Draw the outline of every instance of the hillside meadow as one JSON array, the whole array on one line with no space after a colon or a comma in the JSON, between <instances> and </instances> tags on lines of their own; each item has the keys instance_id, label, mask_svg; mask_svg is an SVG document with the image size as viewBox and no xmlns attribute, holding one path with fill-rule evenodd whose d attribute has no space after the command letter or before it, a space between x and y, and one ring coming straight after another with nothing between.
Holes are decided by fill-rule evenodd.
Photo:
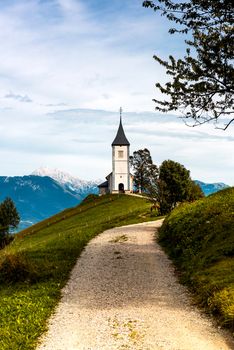
<instances>
[{"instance_id":1,"label":"hillside meadow","mask_svg":"<svg viewBox=\"0 0 234 350\"><path fill-rule=\"evenodd\" d=\"M183 204L174 210L165 220L160 230L159 237L159 241L176 265L180 273L181 281L189 285L196 295L196 300L210 313L217 316L220 324L229 328L234 332L234 188L232 187L221 191L195 202L191 204Z\"/></svg>"},{"instance_id":2,"label":"hillside meadow","mask_svg":"<svg viewBox=\"0 0 234 350\"><path fill-rule=\"evenodd\" d=\"M150 211L151 204L144 198L122 195L107 195L102 197L90 196L79 206L66 210L17 234L13 242L0 252L0 350L28 350L35 349L38 338L46 329L46 322L60 298L62 288L68 280L70 271L87 243L98 234L109 228L157 219ZM196 300L204 309L218 317L220 324L234 330L234 188L229 188L190 204L182 204L168 215L164 222L159 234L159 241L176 265L181 281L189 286L196 296Z\"/></svg>"},{"instance_id":3,"label":"hillside meadow","mask_svg":"<svg viewBox=\"0 0 234 350\"><path fill-rule=\"evenodd\" d=\"M123 195L107 195L102 197L90 196L80 205L74 208L68 209L17 234L13 242L0 252L0 318L1 322L0 329L0 350L24 350L35 349L38 337L46 330L46 321L51 314L61 295L61 290L68 279L70 272L81 252L90 239L109 228L156 219L150 212L150 203L144 199Z\"/></svg>"}]
</instances>

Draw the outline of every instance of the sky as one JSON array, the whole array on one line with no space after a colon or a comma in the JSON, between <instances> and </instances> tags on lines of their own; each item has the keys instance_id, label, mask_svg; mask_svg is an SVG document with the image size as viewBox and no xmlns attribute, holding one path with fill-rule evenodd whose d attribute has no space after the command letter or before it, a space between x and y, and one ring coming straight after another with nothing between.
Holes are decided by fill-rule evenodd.
<instances>
[{"instance_id":1,"label":"sky","mask_svg":"<svg viewBox=\"0 0 234 350\"><path fill-rule=\"evenodd\" d=\"M0 176L30 175L35 169L44 166L60 169L80 178L88 180L103 179L111 170L111 144L115 137L119 122L119 107L123 107L123 123L126 135L131 144L131 152L143 148L149 148L155 164L160 165L163 160L170 159L179 162L191 171L191 177L206 182L222 182L234 186L234 124L225 131L217 129L211 124L194 128L186 126L181 118L177 115L156 113L153 98L161 97L155 86L156 81L163 83L168 80L165 71L153 58L154 53L165 59L172 53L176 58L184 54L184 36L168 34L169 25L164 17L157 16L151 9L142 8L142 0L7 0L0 3Z\"/></svg>"}]
</instances>

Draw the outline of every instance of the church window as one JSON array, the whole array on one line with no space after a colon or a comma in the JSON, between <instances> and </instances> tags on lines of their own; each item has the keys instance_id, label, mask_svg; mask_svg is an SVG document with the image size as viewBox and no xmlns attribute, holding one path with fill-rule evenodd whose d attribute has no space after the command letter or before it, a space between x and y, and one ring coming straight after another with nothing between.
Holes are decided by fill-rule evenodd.
<instances>
[{"instance_id":1,"label":"church window","mask_svg":"<svg viewBox=\"0 0 234 350\"><path fill-rule=\"evenodd\" d=\"M125 152L121 151L118 151L118 158L123 158L123 153Z\"/></svg>"}]
</instances>

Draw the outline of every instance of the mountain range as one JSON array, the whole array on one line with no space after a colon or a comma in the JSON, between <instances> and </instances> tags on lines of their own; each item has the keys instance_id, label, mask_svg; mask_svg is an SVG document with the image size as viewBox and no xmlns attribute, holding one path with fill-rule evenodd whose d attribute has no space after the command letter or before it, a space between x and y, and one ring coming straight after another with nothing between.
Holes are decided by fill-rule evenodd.
<instances>
[{"instance_id":1,"label":"mountain range","mask_svg":"<svg viewBox=\"0 0 234 350\"><path fill-rule=\"evenodd\" d=\"M98 194L98 186L103 180L89 181L85 181L70 175L57 169L41 168L34 171L31 175L10 177L4 176L0 176L0 202L7 197L11 197L15 204L21 218L21 221L18 229L21 230L35 223L51 216L67 208L78 205L89 193ZM196 180L195 181L201 188L206 196L229 186L222 183L209 184Z\"/></svg>"},{"instance_id":2,"label":"mountain range","mask_svg":"<svg viewBox=\"0 0 234 350\"><path fill-rule=\"evenodd\" d=\"M67 191L75 196L79 201L79 202L83 200L88 194L93 193L97 194L98 190L97 185L101 183L103 181L100 179L95 180L97 181L92 181L82 180L69 174L69 173L62 171L58 169L51 169L47 167L41 167L33 172L32 175L44 177L46 176L51 178L56 181L62 186L65 191Z\"/></svg>"},{"instance_id":3,"label":"mountain range","mask_svg":"<svg viewBox=\"0 0 234 350\"><path fill-rule=\"evenodd\" d=\"M200 186L200 187L205 195L206 196L210 195L211 194L219 191L226 188L231 187L221 182L219 183L205 183L201 181L197 180L194 181Z\"/></svg>"},{"instance_id":4,"label":"mountain range","mask_svg":"<svg viewBox=\"0 0 234 350\"><path fill-rule=\"evenodd\" d=\"M98 190L97 185L102 181L86 181L78 179L66 173L63 173L57 169L53 170L49 170L48 168L42 168L35 171L32 175L24 176L13 176L15 177L0 176L0 202L7 197L12 198L20 215L21 221L18 230L21 230L35 223L51 216L67 208L78 205L87 195L92 193L97 194Z\"/></svg>"}]
</instances>

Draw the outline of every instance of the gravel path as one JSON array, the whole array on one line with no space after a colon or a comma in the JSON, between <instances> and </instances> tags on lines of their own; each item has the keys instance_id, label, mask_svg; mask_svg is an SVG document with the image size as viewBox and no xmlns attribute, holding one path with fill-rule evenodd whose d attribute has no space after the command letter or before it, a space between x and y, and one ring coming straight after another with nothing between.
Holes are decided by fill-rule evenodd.
<instances>
[{"instance_id":1,"label":"gravel path","mask_svg":"<svg viewBox=\"0 0 234 350\"><path fill-rule=\"evenodd\" d=\"M219 350L234 349L234 343L228 335L214 327L211 320L204 317L192 304L186 289L178 283L171 263L157 244L154 239L155 228L161 225L161 221L115 228L106 231L91 241L83 252L72 272L70 280L64 289L62 299L49 323L49 331L42 339L38 350L157 350Z\"/></svg>"}]
</instances>

